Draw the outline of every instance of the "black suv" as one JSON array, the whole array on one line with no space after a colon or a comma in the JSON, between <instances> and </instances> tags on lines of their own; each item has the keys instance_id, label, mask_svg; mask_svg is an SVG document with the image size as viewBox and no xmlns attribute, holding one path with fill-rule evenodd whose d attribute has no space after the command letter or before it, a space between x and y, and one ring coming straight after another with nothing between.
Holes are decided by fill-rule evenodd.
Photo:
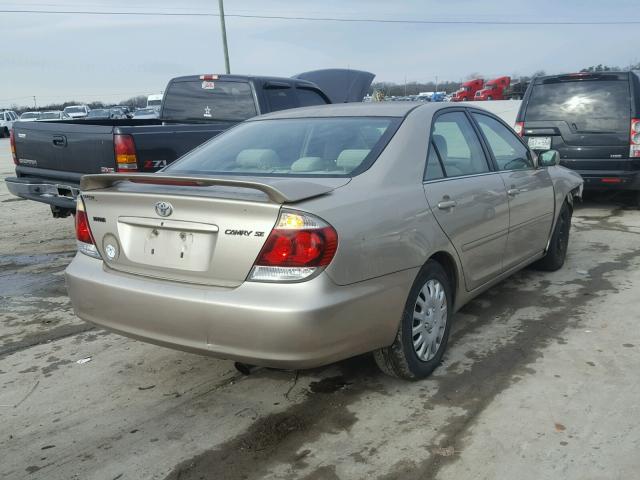
<instances>
[{"instance_id":1,"label":"black suv","mask_svg":"<svg viewBox=\"0 0 640 480\"><path fill-rule=\"evenodd\" d=\"M538 151L553 149L559 151L561 164L578 172L583 176L585 189L612 189L640 191L640 79L635 72L597 72L593 73L578 73L538 77L533 80L526 92L516 120L516 130L527 142L532 149ZM636 199L640 204L640 193Z\"/></svg>"}]
</instances>

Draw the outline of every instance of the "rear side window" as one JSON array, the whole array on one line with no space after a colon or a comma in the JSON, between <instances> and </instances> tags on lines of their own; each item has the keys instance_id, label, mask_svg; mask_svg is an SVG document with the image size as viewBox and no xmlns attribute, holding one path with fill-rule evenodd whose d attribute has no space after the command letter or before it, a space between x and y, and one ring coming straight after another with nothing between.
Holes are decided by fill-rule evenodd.
<instances>
[{"instance_id":1,"label":"rear side window","mask_svg":"<svg viewBox=\"0 0 640 480\"><path fill-rule=\"evenodd\" d=\"M313 90L305 88L298 88L296 89L300 107L306 106L323 105L327 103L323 97L320 94Z\"/></svg>"},{"instance_id":2,"label":"rear side window","mask_svg":"<svg viewBox=\"0 0 640 480\"><path fill-rule=\"evenodd\" d=\"M170 84L166 93L162 113L163 119L178 121L242 121L256 115L257 113L252 91L248 82L221 81L205 82L196 80L174 82Z\"/></svg>"},{"instance_id":3,"label":"rear side window","mask_svg":"<svg viewBox=\"0 0 640 480\"><path fill-rule=\"evenodd\" d=\"M444 172L441 165L433 144L431 144L429 150L427 161L427 165L425 175L425 180L435 180L439 179L444 178Z\"/></svg>"},{"instance_id":4,"label":"rear side window","mask_svg":"<svg viewBox=\"0 0 640 480\"><path fill-rule=\"evenodd\" d=\"M496 120L486 115L472 113L473 116L477 122L492 152L498 166L499 170L512 170L533 168L533 164L529 156L527 148L519 141L514 132Z\"/></svg>"},{"instance_id":5,"label":"rear side window","mask_svg":"<svg viewBox=\"0 0 640 480\"><path fill-rule=\"evenodd\" d=\"M525 114L525 121L565 121L573 131L586 133L619 132L629 130L631 100L628 80L585 80L534 84Z\"/></svg>"},{"instance_id":6,"label":"rear side window","mask_svg":"<svg viewBox=\"0 0 640 480\"><path fill-rule=\"evenodd\" d=\"M439 115L433 125L432 140L436 147L447 177L451 177L489 172L489 168L479 140L470 122L463 112L452 112Z\"/></svg>"},{"instance_id":7,"label":"rear side window","mask_svg":"<svg viewBox=\"0 0 640 480\"><path fill-rule=\"evenodd\" d=\"M294 91L292 88L279 88L277 89L269 88L265 90L265 95L270 106L271 111L276 111L293 108L298 106Z\"/></svg>"}]
</instances>

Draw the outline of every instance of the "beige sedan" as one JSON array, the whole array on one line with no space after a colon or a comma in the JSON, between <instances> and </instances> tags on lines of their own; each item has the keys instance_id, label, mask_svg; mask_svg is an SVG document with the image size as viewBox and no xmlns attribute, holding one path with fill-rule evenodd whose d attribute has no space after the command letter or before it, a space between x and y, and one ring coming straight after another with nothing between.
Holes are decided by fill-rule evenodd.
<instances>
[{"instance_id":1,"label":"beige sedan","mask_svg":"<svg viewBox=\"0 0 640 480\"><path fill-rule=\"evenodd\" d=\"M462 105L386 103L333 105L290 110L250 119L197 148L157 174L117 174L84 176L77 211L78 254L66 270L67 287L77 316L105 328L152 343L251 364L287 368L309 368L371 351L383 371L409 380L427 377L440 362L445 351L454 312L479 293L531 263L544 270L560 269L566 257L574 197L582 195L582 178L559 165L556 151L535 155L507 125L488 111Z\"/></svg>"}]
</instances>

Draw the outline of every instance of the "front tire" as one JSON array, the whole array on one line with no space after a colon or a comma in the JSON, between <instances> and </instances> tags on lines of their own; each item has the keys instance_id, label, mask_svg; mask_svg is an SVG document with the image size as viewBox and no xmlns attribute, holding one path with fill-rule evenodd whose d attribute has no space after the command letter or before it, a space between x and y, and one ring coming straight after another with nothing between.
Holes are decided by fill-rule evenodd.
<instances>
[{"instance_id":1,"label":"front tire","mask_svg":"<svg viewBox=\"0 0 640 480\"><path fill-rule=\"evenodd\" d=\"M562 207L549 244L549 248L545 256L540 260L534 264L534 268L545 271L555 271L561 268L565 262L568 246L572 214L566 200Z\"/></svg>"},{"instance_id":2,"label":"front tire","mask_svg":"<svg viewBox=\"0 0 640 480\"><path fill-rule=\"evenodd\" d=\"M451 281L439 263L430 259L421 270L412 287L406 302L402 317L395 340L391 345L374 352L375 361L383 372L392 376L408 380L418 380L429 376L440 363L447 346L452 316L452 292Z\"/></svg>"}]
</instances>

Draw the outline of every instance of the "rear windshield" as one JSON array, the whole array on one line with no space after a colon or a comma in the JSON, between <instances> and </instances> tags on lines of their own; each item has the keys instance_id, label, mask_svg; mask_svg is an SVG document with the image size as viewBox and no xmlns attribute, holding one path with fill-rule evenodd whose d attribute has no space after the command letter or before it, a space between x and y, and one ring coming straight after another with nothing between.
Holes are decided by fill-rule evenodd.
<instances>
[{"instance_id":1,"label":"rear windshield","mask_svg":"<svg viewBox=\"0 0 640 480\"><path fill-rule=\"evenodd\" d=\"M161 106L162 102L162 100L160 99L156 99L152 100L148 100L147 102L147 106L151 107L152 106Z\"/></svg>"},{"instance_id":2,"label":"rear windshield","mask_svg":"<svg viewBox=\"0 0 640 480\"><path fill-rule=\"evenodd\" d=\"M567 122L575 131L588 132L618 132L629 129L631 99L628 82L623 80L603 80L599 81L576 81L540 84L534 86L527 108L524 121L537 121L558 120Z\"/></svg>"},{"instance_id":3,"label":"rear windshield","mask_svg":"<svg viewBox=\"0 0 640 480\"><path fill-rule=\"evenodd\" d=\"M92 110L88 113L88 117L92 117L107 116L110 114L109 110L102 109L98 109L96 110Z\"/></svg>"},{"instance_id":4,"label":"rear windshield","mask_svg":"<svg viewBox=\"0 0 640 480\"><path fill-rule=\"evenodd\" d=\"M40 113L34 112L26 112L21 115L20 118L23 119L39 118L40 117Z\"/></svg>"},{"instance_id":5,"label":"rear windshield","mask_svg":"<svg viewBox=\"0 0 640 480\"><path fill-rule=\"evenodd\" d=\"M307 118L253 121L242 124L213 139L189 153L163 171L174 173L288 176L321 176L340 177L356 175L369 167L378 156L397 128L401 119L381 117L341 117L337 118Z\"/></svg>"},{"instance_id":6,"label":"rear windshield","mask_svg":"<svg viewBox=\"0 0 640 480\"><path fill-rule=\"evenodd\" d=\"M64 110L64 112L69 113L85 113L85 109L81 107L66 107Z\"/></svg>"},{"instance_id":7,"label":"rear windshield","mask_svg":"<svg viewBox=\"0 0 640 480\"><path fill-rule=\"evenodd\" d=\"M164 100L162 119L181 121L241 121L257 115L254 99L249 83L245 82L221 81L183 81L171 83Z\"/></svg>"}]
</instances>

